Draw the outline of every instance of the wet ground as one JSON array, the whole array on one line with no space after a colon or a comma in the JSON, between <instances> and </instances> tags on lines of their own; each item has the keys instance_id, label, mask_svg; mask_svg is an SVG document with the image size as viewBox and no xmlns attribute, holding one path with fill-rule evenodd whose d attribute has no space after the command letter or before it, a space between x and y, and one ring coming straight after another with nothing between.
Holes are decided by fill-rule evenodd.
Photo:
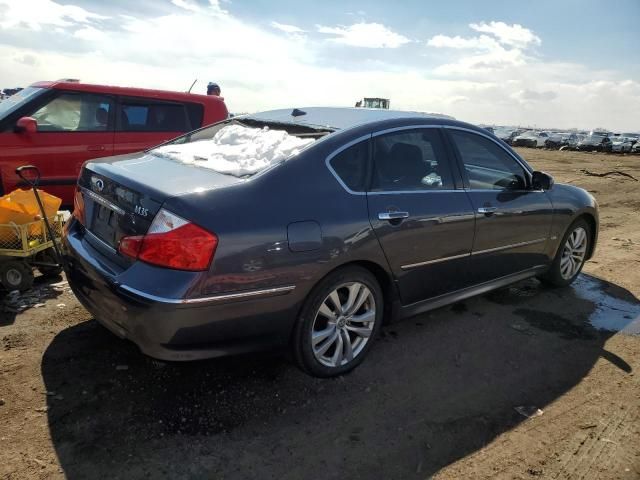
<instances>
[{"instance_id":1,"label":"wet ground","mask_svg":"<svg viewBox=\"0 0 640 480\"><path fill-rule=\"evenodd\" d=\"M322 381L304 375L281 354L260 354L185 364L160 363L142 356L131 343L116 338L87 315L66 290L40 308L28 308L15 319L15 332L3 335L2 388L11 392L2 408L1 478L65 476L69 478L205 478L312 478L363 478L426 478L437 473L447 477L447 466L476 453L505 433L543 422L551 406L597 370L630 383L639 358L625 355L607 345L615 331L603 329L604 318L609 328L630 333L640 319L640 303L630 292L584 274L572 289L551 290L532 280L386 327L367 361L351 375ZM25 375L36 339L23 322L54 329L39 362L39 375ZM619 397L627 409L635 410L631 430L617 432L616 443L637 428L637 390L629 385L633 398ZM637 443L618 447L630 472L638 472ZM515 407L541 409L545 415L527 420ZM565 412L563 422L584 423L579 406L575 412ZM624 348L637 346L638 336L617 334ZM514 469L523 475L541 466L526 462ZM544 473L564 473L562 465L543 465ZM36 437L36 445L23 443ZM602 419L589 429L595 432ZM55 307L55 314L42 315Z\"/></svg>"},{"instance_id":2,"label":"wet ground","mask_svg":"<svg viewBox=\"0 0 640 480\"><path fill-rule=\"evenodd\" d=\"M588 188L599 191L603 228L596 258L572 287L559 290L547 289L534 279L385 327L366 361L350 375L328 381L307 377L278 352L182 364L163 363L144 358L133 345L110 334L81 307L63 283L53 285L41 280L28 296L4 297L0 321L0 479L99 478L279 478L448 479L471 478L640 478L640 389L637 372L640 367L640 283L636 209L640 208L627 184L589 177ZM555 164L538 166L572 181L575 169L586 167L597 172L600 156L582 155L580 165L571 165L571 157L557 156Z\"/></svg>"}]
</instances>

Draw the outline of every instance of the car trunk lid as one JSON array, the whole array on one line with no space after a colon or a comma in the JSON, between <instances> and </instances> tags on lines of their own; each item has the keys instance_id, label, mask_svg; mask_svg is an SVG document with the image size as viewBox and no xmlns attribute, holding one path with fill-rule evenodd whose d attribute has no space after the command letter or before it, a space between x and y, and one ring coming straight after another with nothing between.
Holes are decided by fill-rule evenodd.
<instances>
[{"instance_id":1,"label":"car trunk lid","mask_svg":"<svg viewBox=\"0 0 640 480\"><path fill-rule=\"evenodd\" d=\"M190 165L183 164L148 153L138 153L89 162L84 166L79 181L80 192L84 205L84 226L95 240L112 250L117 250L121 238L125 236L146 234L154 217L166 199L170 197L228 186L245 181L243 179Z\"/></svg>"}]
</instances>

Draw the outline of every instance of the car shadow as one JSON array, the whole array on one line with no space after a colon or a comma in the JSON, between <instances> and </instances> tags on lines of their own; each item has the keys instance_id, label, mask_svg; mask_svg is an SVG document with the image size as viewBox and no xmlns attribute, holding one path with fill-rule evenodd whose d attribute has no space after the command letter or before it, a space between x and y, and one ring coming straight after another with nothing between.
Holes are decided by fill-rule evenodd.
<instances>
[{"instance_id":1,"label":"car shadow","mask_svg":"<svg viewBox=\"0 0 640 480\"><path fill-rule=\"evenodd\" d=\"M18 314L35 307L38 308L47 300L56 298L69 288L62 286L63 280L63 276L47 277L40 275L35 277L33 285L30 289L23 292L9 292L3 289L0 290L0 327L13 324Z\"/></svg>"},{"instance_id":2,"label":"car shadow","mask_svg":"<svg viewBox=\"0 0 640 480\"><path fill-rule=\"evenodd\" d=\"M579 383L601 356L625 372L632 371L625 359L603 349L612 332L593 328L594 316L621 315L620 327L640 321L640 302L629 291L583 274L574 287L561 290L545 289L535 279L386 327L365 362L351 374L335 379L318 379L307 376L277 354L259 354L182 364L158 362L142 356L133 344L116 338L93 320L68 328L56 336L43 355L42 372L48 395L48 419L52 440L66 478L427 478L443 467L470 454L526 419L514 407L531 406L542 409ZM609 299L613 309L606 310L594 297Z\"/></svg>"}]
</instances>

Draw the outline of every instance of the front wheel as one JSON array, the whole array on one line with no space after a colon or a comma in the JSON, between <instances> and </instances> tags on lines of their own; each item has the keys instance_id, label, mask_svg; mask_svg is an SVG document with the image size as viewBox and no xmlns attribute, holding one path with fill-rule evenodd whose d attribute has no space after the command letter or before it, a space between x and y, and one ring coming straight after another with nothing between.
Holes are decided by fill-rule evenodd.
<instances>
[{"instance_id":1,"label":"front wheel","mask_svg":"<svg viewBox=\"0 0 640 480\"><path fill-rule=\"evenodd\" d=\"M591 229L588 223L583 219L578 219L569 227L564 237L552 264L549 270L539 278L544 282L559 287L563 287L569 285L576 279L583 267L590 248L591 236Z\"/></svg>"},{"instance_id":2,"label":"front wheel","mask_svg":"<svg viewBox=\"0 0 640 480\"><path fill-rule=\"evenodd\" d=\"M350 371L362 362L379 330L383 315L383 295L377 280L370 272L362 268L353 266L341 269L329 275L315 287L305 302L293 336L293 350L298 365L309 374L320 377L329 377L339 375Z\"/></svg>"}]
</instances>

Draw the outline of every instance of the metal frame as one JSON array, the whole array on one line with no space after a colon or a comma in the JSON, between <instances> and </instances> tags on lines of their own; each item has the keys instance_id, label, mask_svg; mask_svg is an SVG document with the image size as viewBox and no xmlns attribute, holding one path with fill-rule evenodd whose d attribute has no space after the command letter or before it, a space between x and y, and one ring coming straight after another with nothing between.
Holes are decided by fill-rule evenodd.
<instances>
[{"instance_id":1,"label":"metal frame","mask_svg":"<svg viewBox=\"0 0 640 480\"><path fill-rule=\"evenodd\" d=\"M22 248L16 249L10 249L0 248L0 256L21 257L23 258L32 256L41 251L54 247L54 241L59 240L59 236L54 239L49 238L44 224L44 220L35 221L20 225L4 224L0 226L16 230L16 234ZM43 241L39 244L33 247L29 247L29 229L35 225L39 225L42 230L41 234ZM63 220L62 214L56 214L54 218L55 225L58 227L58 231L62 234Z\"/></svg>"}]
</instances>

